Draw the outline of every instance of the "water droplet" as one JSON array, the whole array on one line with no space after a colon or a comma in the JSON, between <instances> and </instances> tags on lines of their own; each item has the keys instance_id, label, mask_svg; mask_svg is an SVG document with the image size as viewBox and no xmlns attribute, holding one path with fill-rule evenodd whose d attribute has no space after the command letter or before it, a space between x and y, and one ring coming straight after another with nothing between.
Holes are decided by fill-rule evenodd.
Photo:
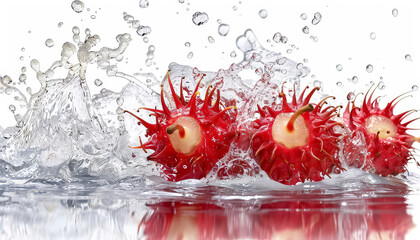
<instances>
[{"instance_id":1,"label":"water droplet","mask_svg":"<svg viewBox=\"0 0 420 240\"><path fill-rule=\"evenodd\" d=\"M54 41L52 39L48 38L47 40L46 38L45 44L46 46L51 48L52 47L54 46Z\"/></svg>"},{"instance_id":2,"label":"water droplet","mask_svg":"<svg viewBox=\"0 0 420 240\"><path fill-rule=\"evenodd\" d=\"M372 32L370 34L370 38L373 40L377 39L376 38L376 33Z\"/></svg>"},{"instance_id":3,"label":"water droplet","mask_svg":"<svg viewBox=\"0 0 420 240\"><path fill-rule=\"evenodd\" d=\"M127 22L131 23L134 19L134 17L125 13L123 19Z\"/></svg>"},{"instance_id":4,"label":"water droplet","mask_svg":"<svg viewBox=\"0 0 420 240\"><path fill-rule=\"evenodd\" d=\"M148 43L149 41L150 40L146 37L143 37L143 42Z\"/></svg>"},{"instance_id":5,"label":"water droplet","mask_svg":"<svg viewBox=\"0 0 420 240\"><path fill-rule=\"evenodd\" d=\"M25 48L21 48L21 51L24 52L25 52Z\"/></svg>"},{"instance_id":6,"label":"water droplet","mask_svg":"<svg viewBox=\"0 0 420 240\"><path fill-rule=\"evenodd\" d=\"M24 60L24 56L22 56L19 58L22 62Z\"/></svg>"},{"instance_id":7,"label":"water droplet","mask_svg":"<svg viewBox=\"0 0 420 240\"><path fill-rule=\"evenodd\" d=\"M276 63L279 65L283 65L285 62L286 64L287 58L283 57L278 59L277 58Z\"/></svg>"},{"instance_id":8,"label":"water droplet","mask_svg":"<svg viewBox=\"0 0 420 240\"><path fill-rule=\"evenodd\" d=\"M131 23L132 28L137 29L138 29L141 25L139 20L133 20Z\"/></svg>"},{"instance_id":9,"label":"water droplet","mask_svg":"<svg viewBox=\"0 0 420 240\"><path fill-rule=\"evenodd\" d=\"M263 9L259 11L259 16L264 19L268 16L268 13L266 9Z\"/></svg>"},{"instance_id":10,"label":"water droplet","mask_svg":"<svg viewBox=\"0 0 420 240\"><path fill-rule=\"evenodd\" d=\"M302 20L306 20L307 18L307 14L306 13L302 13L300 16Z\"/></svg>"},{"instance_id":11,"label":"water droplet","mask_svg":"<svg viewBox=\"0 0 420 240\"><path fill-rule=\"evenodd\" d=\"M323 85L321 81L317 80L316 79L313 83L314 88L315 87L320 87L318 88L322 89Z\"/></svg>"},{"instance_id":12,"label":"water droplet","mask_svg":"<svg viewBox=\"0 0 420 240\"><path fill-rule=\"evenodd\" d=\"M208 17L207 13L203 12L197 12L193 14L192 19L193 23L198 26L199 26L207 22L209 18Z\"/></svg>"},{"instance_id":13,"label":"water droplet","mask_svg":"<svg viewBox=\"0 0 420 240\"><path fill-rule=\"evenodd\" d=\"M215 41L213 37L211 35L210 37L209 35L208 40L210 43L214 43Z\"/></svg>"},{"instance_id":14,"label":"water droplet","mask_svg":"<svg viewBox=\"0 0 420 240\"><path fill-rule=\"evenodd\" d=\"M230 54L231 57L233 58L237 56L236 52L234 51L233 50Z\"/></svg>"},{"instance_id":15,"label":"water droplet","mask_svg":"<svg viewBox=\"0 0 420 240\"><path fill-rule=\"evenodd\" d=\"M20 74L19 79L20 82L25 82L27 78L28 77L24 74Z\"/></svg>"},{"instance_id":16,"label":"water droplet","mask_svg":"<svg viewBox=\"0 0 420 240\"><path fill-rule=\"evenodd\" d=\"M302 63L298 63L296 66L297 69L300 70L303 68L303 64Z\"/></svg>"},{"instance_id":17,"label":"water droplet","mask_svg":"<svg viewBox=\"0 0 420 240\"><path fill-rule=\"evenodd\" d=\"M220 24L218 28L218 31L219 35L224 36L225 36L229 33L230 27L228 24Z\"/></svg>"},{"instance_id":18,"label":"water droplet","mask_svg":"<svg viewBox=\"0 0 420 240\"><path fill-rule=\"evenodd\" d=\"M309 27L305 26L304 28L303 26L302 32L306 34L309 34Z\"/></svg>"},{"instance_id":19,"label":"water droplet","mask_svg":"<svg viewBox=\"0 0 420 240\"><path fill-rule=\"evenodd\" d=\"M189 52L187 56L188 59L191 59L193 56L193 52Z\"/></svg>"},{"instance_id":20,"label":"water droplet","mask_svg":"<svg viewBox=\"0 0 420 240\"><path fill-rule=\"evenodd\" d=\"M368 73L372 73L373 69L373 66L370 64L366 66L366 70Z\"/></svg>"},{"instance_id":21,"label":"water droplet","mask_svg":"<svg viewBox=\"0 0 420 240\"><path fill-rule=\"evenodd\" d=\"M342 86L343 88L343 83L339 81L339 82L336 83L337 86L341 88Z\"/></svg>"},{"instance_id":22,"label":"water droplet","mask_svg":"<svg viewBox=\"0 0 420 240\"><path fill-rule=\"evenodd\" d=\"M286 53L290 54L294 51L292 49L288 49L287 48Z\"/></svg>"},{"instance_id":23,"label":"water droplet","mask_svg":"<svg viewBox=\"0 0 420 240\"><path fill-rule=\"evenodd\" d=\"M92 19L96 19L96 15L91 15L90 18Z\"/></svg>"},{"instance_id":24,"label":"water droplet","mask_svg":"<svg viewBox=\"0 0 420 240\"><path fill-rule=\"evenodd\" d=\"M413 85L412 88L413 91L417 91L418 90L418 86L417 85Z\"/></svg>"},{"instance_id":25,"label":"water droplet","mask_svg":"<svg viewBox=\"0 0 420 240\"><path fill-rule=\"evenodd\" d=\"M282 35L278 32L276 32L273 37L273 41L277 43L279 43L281 39Z\"/></svg>"},{"instance_id":26,"label":"water droplet","mask_svg":"<svg viewBox=\"0 0 420 240\"><path fill-rule=\"evenodd\" d=\"M12 88L8 87L5 89L5 93L8 95L10 95L12 92Z\"/></svg>"},{"instance_id":27,"label":"water droplet","mask_svg":"<svg viewBox=\"0 0 420 240\"><path fill-rule=\"evenodd\" d=\"M40 65L38 60L34 59L32 61L31 59L30 65L32 69L36 72L40 71Z\"/></svg>"},{"instance_id":28,"label":"water droplet","mask_svg":"<svg viewBox=\"0 0 420 240\"><path fill-rule=\"evenodd\" d=\"M338 71L342 71L343 67L341 64L337 64L336 67L336 68Z\"/></svg>"},{"instance_id":29,"label":"water droplet","mask_svg":"<svg viewBox=\"0 0 420 240\"><path fill-rule=\"evenodd\" d=\"M77 13L79 13L83 11L84 7L84 3L78 0L74 0L71 4L72 9Z\"/></svg>"},{"instance_id":30,"label":"water droplet","mask_svg":"<svg viewBox=\"0 0 420 240\"><path fill-rule=\"evenodd\" d=\"M73 34L76 35L80 34L80 29L76 26L75 25L72 29Z\"/></svg>"},{"instance_id":31,"label":"water droplet","mask_svg":"<svg viewBox=\"0 0 420 240\"><path fill-rule=\"evenodd\" d=\"M27 69L25 68L27 67L22 67L21 70L22 73L25 73Z\"/></svg>"},{"instance_id":32,"label":"water droplet","mask_svg":"<svg viewBox=\"0 0 420 240\"><path fill-rule=\"evenodd\" d=\"M385 85L384 82L381 81L378 86L378 89L383 90L387 87Z\"/></svg>"},{"instance_id":33,"label":"water droplet","mask_svg":"<svg viewBox=\"0 0 420 240\"><path fill-rule=\"evenodd\" d=\"M394 8L392 11L392 15L395 17L399 16L398 15L398 9Z\"/></svg>"},{"instance_id":34,"label":"water droplet","mask_svg":"<svg viewBox=\"0 0 420 240\"><path fill-rule=\"evenodd\" d=\"M191 43L189 42L185 42L185 44L183 44L187 47L190 47L191 45Z\"/></svg>"},{"instance_id":35,"label":"water droplet","mask_svg":"<svg viewBox=\"0 0 420 240\"><path fill-rule=\"evenodd\" d=\"M145 65L149 67L151 66L153 62L152 59L148 58L147 60L146 58Z\"/></svg>"},{"instance_id":36,"label":"water droplet","mask_svg":"<svg viewBox=\"0 0 420 240\"><path fill-rule=\"evenodd\" d=\"M410 61L412 61L412 58L410 54L406 54L405 56L405 60Z\"/></svg>"},{"instance_id":37,"label":"water droplet","mask_svg":"<svg viewBox=\"0 0 420 240\"><path fill-rule=\"evenodd\" d=\"M288 42L288 38L286 36L282 35L280 39L280 42L284 44L286 44Z\"/></svg>"},{"instance_id":38,"label":"water droplet","mask_svg":"<svg viewBox=\"0 0 420 240\"><path fill-rule=\"evenodd\" d=\"M183 4L185 1L186 0L179 0L179 3Z\"/></svg>"},{"instance_id":39,"label":"water droplet","mask_svg":"<svg viewBox=\"0 0 420 240\"><path fill-rule=\"evenodd\" d=\"M314 19L313 17L312 22L313 25L317 25L321 20L322 19L322 15L318 12L317 11L314 15Z\"/></svg>"},{"instance_id":40,"label":"water droplet","mask_svg":"<svg viewBox=\"0 0 420 240\"><path fill-rule=\"evenodd\" d=\"M12 103L10 106L9 104L9 109L11 112L15 112L16 108Z\"/></svg>"},{"instance_id":41,"label":"water droplet","mask_svg":"<svg viewBox=\"0 0 420 240\"><path fill-rule=\"evenodd\" d=\"M116 99L117 104L118 106L122 106L124 102L124 98L119 97L119 98Z\"/></svg>"},{"instance_id":42,"label":"water droplet","mask_svg":"<svg viewBox=\"0 0 420 240\"><path fill-rule=\"evenodd\" d=\"M233 10L236 11L237 11L238 7L237 6L233 6Z\"/></svg>"},{"instance_id":43,"label":"water droplet","mask_svg":"<svg viewBox=\"0 0 420 240\"><path fill-rule=\"evenodd\" d=\"M147 0L140 0L139 2L139 6L142 8L147 8L149 5L149 1Z\"/></svg>"},{"instance_id":44,"label":"water droplet","mask_svg":"<svg viewBox=\"0 0 420 240\"><path fill-rule=\"evenodd\" d=\"M60 28L63 26L63 22L59 22L58 25L59 29Z\"/></svg>"},{"instance_id":45,"label":"water droplet","mask_svg":"<svg viewBox=\"0 0 420 240\"><path fill-rule=\"evenodd\" d=\"M318 40L319 39L315 36L311 35L310 38L311 40L312 38L313 42L317 42Z\"/></svg>"},{"instance_id":46,"label":"water droplet","mask_svg":"<svg viewBox=\"0 0 420 240\"><path fill-rule=\"evenodd\" d=\"M148 26L140 26L137 30L137 34L140 36L144 36L150 33L151 32L151 28Z\"/></svg>"},{"instance_id":47,"label":"water droplet","mask_svg":"<svg viewBox=\"0 0 420 240\"><path fill-rule=\"evenodd\" d=\"M183 168L186 169L187 169L187 165L183 165Z\"/></svg>"},{"instance_id":48,"label":"water droplet","mask_svg":"<svg viewBox=\"0 0 420 240\"><path fill-rule=\"evenodd\" d=\"M347 100L349 101L353 101L355 97L355 93L353 92L349 92L347 95Z\"/></svg>"},{"instance_id":49,"label":"water droplet","mask_svg":"<svg viewBox=\"0 0 420 240\"><path fill-rule=\"evenodd\" d=\"M29 87L27 87L26 90L30 95L32 93L32 89Z\"/></svg>"},{"instance_id":50,"label":"water droplet","mask_svg":"<svg viewBox=\"0 0 420 240\"><path fill-rule=\"evenodd\" d=\"M99 87L100 86L104 83L99 79L95 79L94 84Z\"/></svg>"},{"instance_id":51,"label":"water droplet","mask_svg":"<svg viewBox=\"0 0 420 240\"><path fill-rule=\"evenodd\" d=\"M353 77L348 79L349 81L350 82L355 84L358 83L358 77L357 76L353 76Z\"/></svg>"}]
</instances>

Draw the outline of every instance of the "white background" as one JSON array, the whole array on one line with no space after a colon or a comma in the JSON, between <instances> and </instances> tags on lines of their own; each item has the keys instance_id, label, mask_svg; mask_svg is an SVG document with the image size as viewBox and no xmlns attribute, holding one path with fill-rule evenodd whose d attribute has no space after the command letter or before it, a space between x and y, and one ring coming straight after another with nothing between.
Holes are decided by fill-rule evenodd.
<instances>
[{"instance_id":1,"label":"white background","mask_svg":"<svg viewBox=\"0 0 420 240\"><path fill-rule=\"evenodd\" d=\"M379 94L388 96L382 101L388 101L403 92L410 90L412 85L420 83L420 74L416 69L420 57L419 8L415 0L409 1L287 1L274 0L266 1L186 0L184 4L174 0L149 0L149 8L140 8L137 0L108 1L94 0L85 0L85 10L81 13L75 13L70 6L72 1L41 0L37 1L26 0L0 1L0 29L1 33L0 56L0 75L10 75L17 82L21 66L27 66L28 84L35 92L39 87L34 73L29 66L30 59L36 58L41 62L41 70L46 70L54 60L59 59L62 44L67 41L72 41L72 26L79 26L82 31L87 27L102 38L98 48L103 46L116 47L115 36L121 33L131 33L133 40L125 55L129 64L119 64L119 70L129 74L137 72L152 72L159 77L163 76L169 63L174 62L191 65L205 71L216 71L242 59L242 55L235 45L236 38L249 28L253 30L264 47L282 54L298 62L308 59L307 65L313 72L302 81L311 84L315 79L324 82L324 92L344 99L349 91L365 92L370 81L378 83L382 77L387 88ZM123 12L129 13L142 24L152 28L148 43L144 43L142 39L123 19ZM0 96L1 126L5 127L14 123L8 107L13 96L5 96ZM88 73L91 86L94 79L99 78L106 82L102 87L119 88L125 82L106 81L103 72L95 72L93 66ZM196 11L207 12L210 21L198 27L192 23L192 16ZM145 66L147 47L152 44L156 47L154 65L150 67ZM225 38L217 34L218 19L230 25L230 32ZM271 38L278 31L289 38L288 44L274 43ZM410 104L405 108L420 108L419 95L417 91L411 100L404 102ZM323 16L321 22L315 26L310 23L315 12L320 12ZM46 38L52 38L56 44L51 48L45 47ZM268 17L264 19L257 13L262 9L267 9ZM299 49L290 54L285 51L295 44ZM365 69L368 64L372 64L374 68L373 73L367 73ZM357 75L359 81L357 85L347 80ZM310 33L305 35L301 29L308 25ZM406 61L403 57L407 54L412 55L412 61ZM301 13L305 13L309 16L305 21L300 18ZM336 70L336 64L343 64L342 72ZM395 7L399 13L396 18L391 14ZM375 32L376 40L370 39L370 32ZM318 37L318 43L311 40L310 35ZM230 57L231 51L236 51L237 58ZM209 43L208 36L213 36L215 43ZM193 58L187 59L188 52L194 52ZM336 86L337 81L343 83L342 89ZM184 42L190 42L192 47L186 47ZM100 88L91 87L92 91L97 92ZM63 22L61 29L57 26L59 22ZM54 77L64 77L63 72Z\"/></svg>"},{"instance_id":2,"label":"white background","mask_svg":"<svg viewBox=\"0 0 420 240\"><path fill-rule=\"evenodd\" d=\"M93 34L99 34L102 40L99 46L116 47L115 36L121 33L131 33L133 40L125 55L129 63L124 65L125 59L119 66L120 70L129 74L142 71L152 72L159 77L163 76L169 63L174 62L195 66L204 71L216 71L242 59L242 55L235 45L235 39L250 27L264 46L299 62L308 59L307 66L312 69L311 74L302 80L311 84L313 80L321 80L324 84L325 92L345 99L346 94L350 91L365 92L370 81L379 82L382 76L386 89L378 93L387 97L383 101L388 101L403 92L411 90L413 84L420 85L420 18L420 7L416 4L417 0L405 1L398 0L390 1L376 0L372 1L340 1L336 0L324 1L311 0L305 1L290 0L286 1L236 0L187 0L182 4L175 0L149 0L150 4L148 8L140 8L137 0L84 0L85 10L81 13L75 13L70 7L72 0L2 0L0 4L0 75L10 75L17 82L21 67L27 66L28 84L36 91L39 86L34 73L29 66L30 59L39 59L43 70L60 57L61 45L67 41L72 41L72 27L90 28ZM123 19L123 11L131 14L144 25L150 26L152 31L146 44ZM0 98L0 125L4 128L13 124L13 114L7 109L13 97L2 94ZM96 92L101 89L92 85L95 78L104 79L104 87L116 89L125 82L106 81L104 72L94 71L94 66L88 73L88 81L92 86L91 91ZM420 91L416 91L410 100L403 101L401 109L420 109ZM210 21L201 26L193 25L191 18L196 11L207 12ZM156 47L154 65L150 67L145 66L147 47L152 44ZM219 20L230 25L230 33L225 37L219 36L217 30ZM277 31L288 37L288 44L275 43L271 39ZM315 12L320 12L323 16L321 22L315 26L310 23ZM51 48L45 47L46 38L52 38L56 44ZM268 10L268 18L262 19L258 13L262 9ZM347 79L357 75L359 80L358 84L350 83ZM299 49L287 54L290 44L296 45ZM373 73L367 73L365 69L368 64L372 64L374 68ZM299 17L303 12L309 16L306 22ZM302 32L303 26L309 26L309 35ZM343 71L336 71L336 64L343 64ZM399 13L396 18L391 14L395 7ZM318 42L311 41L310 34L318 37ZM410 54L413 61L406 61L404 55ZM375 41L370 38L371 31L377 35ZM231 51L236 51L237 58L230 57ZM213 36L215 43L209 43L208 36ZM195 55L189 60L187 55L192 51ZM343 83L342 89L336 86L337 81ZM190 42L192 47L186 47L184 42ZM57 26L59 22L63 22L61 29ZM92 19L90 15L95 15L97 19ZM66 76L61 73L55 77Z\"/></svg>"}]
</instances>

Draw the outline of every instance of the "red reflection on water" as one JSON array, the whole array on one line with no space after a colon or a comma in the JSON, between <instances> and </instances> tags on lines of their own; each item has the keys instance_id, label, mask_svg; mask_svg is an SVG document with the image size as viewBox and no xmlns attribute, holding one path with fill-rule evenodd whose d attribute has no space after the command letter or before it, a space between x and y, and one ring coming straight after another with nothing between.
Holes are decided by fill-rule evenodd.
<instances>
[{"instance_id":1,"label":"red reflection on water","mask_svg":"<svg viewBox=\"0 0 420 240\"><path fill-rule=\"evenodd\" d=\"M163 202L149 206L152 210L143 219L140 224L138 229L139 233L143 230L143 234L149 239L223 239L227 237L227 220L223 208L217 206L212 204L191 204L176 202Z\"/></svg>"},{"instance_id":2,"label":"red reflection on water","mask_svg":"<svg viewBox=\"0 0 420 240\"><path fill-rule=\"evenodd\" d=\"M361 200L356 203L328 202L307 200L301 201L284 201L247 205L236 203L225 203L221 206L213 204L170 202L161 202L149 206L151 210L143 219L139 225L138 230L139 235L151 239L402 239L413 226L412 216L406 212L407 205L404 197L381 197Z\"/></svg>"}]
</instances>

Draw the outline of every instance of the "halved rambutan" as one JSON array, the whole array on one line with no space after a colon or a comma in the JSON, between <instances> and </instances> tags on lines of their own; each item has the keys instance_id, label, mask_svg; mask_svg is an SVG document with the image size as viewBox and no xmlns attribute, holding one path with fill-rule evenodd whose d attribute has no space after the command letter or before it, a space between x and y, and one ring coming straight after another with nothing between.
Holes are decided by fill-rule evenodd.
<instances>
[{"instance_id":1,"label":"halved rambutan","mask_svg":"<svg viewBox=\"0 0 420 240\"><path fill-rule=\"evenodd\" d=\"M406 127L416 119L401 123L406 117L415 112L415 110L406 111L398 115L394 115L394 108L404 94L397 97L390 102L382 110L379 106L379 97L372 100L372 96L376 89L376 87L369 96L369 90L365 96L361 107L356 107L353 101L348 104L343 116L345 121L351 131L350 136L344 147L345 158L348 164L359 167L382 176L395 175L406 171L406 166L409 160L413 158L411 151L412 145L417 139L407 133L408 127ZM355 147L351 140L357 133L362 133L366 142L367 154L366 158L354 157L348 152Z\"/></svg>"},{"instance_id":2,"label":"halved rambutan","mask_svg":"<svg viewBox=\"0 0 420 240\"><path fill-rule=\"evenodd\" d=\"M310 87L306 87L298 100L294 91L291 104L287 102L286 94L282 90L279 96L282 98L282 103L281 110L276 111L271 107L258 108L260 118L254 121L254 128L256 132L252 137L251 148L261 168L267 173L269 177L284 184L294 185L298 182L313 181L319 181L334 170L338 172L342 169L338 157L337 159L338 143L341 134L334 131L334 126L341 125L341 123L334 121L333 117L339 114L337 111L340 106L336 107L330 106L323 108L326 103L327 98L315 105L309 103L312 96L319 88L315 88L304 98L305 91Z\"/></svg>"},{"instance_id":3,"label":"halved rambutan","mask_svg":"<svg viewBox=\"0 0 420 240\"><path fill-rule=\"evenodd\" d=\"M216 100L212 101L216 88L211 89L211 85L207 90L204 100L197 98L199 94L198 90L201 80L198 83L189 101L186 101L183 94L182 81L180 85L180 96L178 97L175 92L168 72L167 76L170 88L176 108L171 111L165 103L162 85L161 98L162 110L147 108L139 108L150 111L156 118L156 124L149 123L128 111L124 111L139 119L139 124L147 128L146 136L150 139L143 144L140 137L140 146L132 148L143 149L146 153L148 148L155 151L147 159L159 163L162 168L162 175L167 179L171 181L178 181L186 179L199 179L205 177L213 167L215 163L221 159L228 151L231 143L236 133L233 126L237 113L234 106L228 107L222 109L220 101L220 92L218 89ZM233 111L227 112L232 109Z\"/></svg>"}]
</instances>

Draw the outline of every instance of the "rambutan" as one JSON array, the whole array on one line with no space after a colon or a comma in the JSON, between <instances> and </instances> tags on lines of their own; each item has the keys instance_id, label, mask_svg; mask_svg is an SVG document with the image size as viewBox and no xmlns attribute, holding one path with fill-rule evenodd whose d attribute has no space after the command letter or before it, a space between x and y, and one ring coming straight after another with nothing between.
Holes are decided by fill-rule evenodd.
<instances>
[{"instance_id":1,"label":"rambutan","mask_svg":"<svg viewBox=\"0 0 420 240\"><path fill-rule=\"evenodd\" d=\"M414 119L403 123L402 122L406 117L415 112L415 110L406 111L395 116L394 111L395 107L405 94L400 95L387 104L382 110L379 106L379 97L372 100L372 97L376 89L376 87L369 96L369 90L365 96L361 107L356 107L353 101L348 104L343 116L351 132L349 138L344 147L345 158L348 164L354 166L359 167L382 176L395 175L405 172L408 161L413 158L412 153L412 145L417 139L407 133L408 125L418 119ZM351 141L354 135L362 133L366 142L367 154L366 158L356 158L349 154L354 145Z\"/></svg>"},{"instance_id":2,"label":"rambutan","mask_svg":"<svg viewBox=\"0 0 420 240\"><path fill-rule=\"evenodd\" d=\"M288 103L282 87L282 91L279 95L282 100L282 105L280 110L275 110L271 107L267 106L263 108L258 106L260 118L254 121L254 127L255 133L252 137L251 148L260 166L268 175L272 179L284 184L293 185L298 182L313 181L319 181L323 179L326 174L328 177L330 172L342 170L337 154L339 149L338 142L342 135L333 129L336 126L342 126L342 124L332 119L339 114L338 110L341 106L336 107L330 106L323 108L328 97L316 104L310 104L309 102L315 91L320 89L316 87L304 98L305 91L310 87L306 87L298 100L295 91L294 91L291 103Z\"/></svg>"},{"instance_id":3,"label":"rambutan","mask_svg":"<svg viewBox=\"0 0 420 240\"><path fill-rule=\"evenodd\" d=\"M149 123L128 111L124 111L139 119L139 124L147 127L146 137L149 137L148 141L143 144L140 137L140 146L132 148L143 149L146 153L148 149L155 151L146 158L161 165L162 170L162 174L167 180L174 181L178 181L186 179L199 179L205 177L213 167L228 151L231 143L236 133L233 126L237 114L236 107L233 106L222 109L220 101L220 91L217 89L217 96L214 101L213 98L216 88L211 89L211 85L207 89L204 100L198 98L199 93L198 90L201 80L198 83L189 101L185 100L183 93L182 81L180 85L180 94L178 98L175 92L168 72L167 76L171 93L176 107L175 109L170 110L166 104L164 98L163 85L161 91L161 98L162 110L147 108L139 108L152 112L156 119L156 124Z\"/></svg>"}]
</instances>

